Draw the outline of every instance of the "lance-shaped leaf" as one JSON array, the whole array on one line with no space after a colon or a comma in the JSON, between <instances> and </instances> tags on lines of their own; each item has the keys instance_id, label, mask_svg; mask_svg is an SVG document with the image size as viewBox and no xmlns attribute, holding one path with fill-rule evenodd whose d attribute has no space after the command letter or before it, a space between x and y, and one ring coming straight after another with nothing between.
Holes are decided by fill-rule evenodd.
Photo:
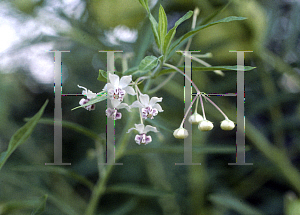
<instances>
[{"instance_id":1,"label":"lance-shaped leaf","mask_svg":"<svg viewBox=\"0 0 300 215\"><path fill-rule=\"evenodd\" d=\"M150 12L150 10L148 4L148 0L139 0L139 1L144 8L146 9L149 14Z\"/></svg>"},{"instance_id":2,"label":"lance-shaped leaf","mask_svg":"<svg viewBox=\"0 0 300 215\"><path fill-rule=\"evenodd\" d=\"M163 51L164 43L165 38L167 33L167 25L168 27L167 17L165 12L162 6L163 5L160 5L159 12L159 18L158 29L159 43L159 47L161 51Z\"/></svg>"},{"instance_id":3,"label":"lance-shaped leaf","mask_svg":"<svg viewBox=\"0 0 300 215\"><path fill-rule=\"evenodd\" d=\"M157 66L158 62L158 58L154 56L146 56L141 62L139 66L139 70L142 70L147 71L151 70Z\"/></svg>"},{"instance_id":4,"label":"lance-shaped leaf","mask_svg":"<svg viewBox=\"0 0 300 215\"><path fill-rule=\"evenodd\" d=\"M48 102L48 100L47 100L37 114L36 114L22 127L13 135L8 145L8 147L7 151L1 153L0 156L0 171L6 161L13 152L28 139L31 134L36 126L44 111Z\"/></svg>"},{"instance_id":5,"label":"lance-shaped leaf","mask_svg":"<svg viewBox=\"0 0 300 215\"><path fill-rule=\"evenodd\" d=\"M194 72L199 71L207 71L224 70L234 70L236 71L241 69L235 65L236 66L222 66L204 67L192 67L192 71ZM164 69L162 70L153 77L155 78L161 75L173 72L175 72L177 71L171 68L167 68L169 69ZM244 67L244 71L249 71L254 69L257 67L245 66ZM183 71L184 70L184 66L180 66L179 69Z\"/></svg>"},{"instance_id":6,"label":"lance-shaped leaf","mask_svg":"<svg viewBox=\"0 0 300 215\"><path fill-rule=\"evenodd\" d=\"M183 22L188 19L193 15L193 11L190 11L188 12L182 17L177 21L176 22L174 26L167 34L164 41L163 50L164 55L167 51L176 33L176 30L179 25Z\"/></svg>"},{"instance_id":7,"label":"lance-shaped leaf","mask_svg":"<svg viewBox=\"0 0 300 215\"><path fill-rule=\"evenodd\" d=\"M153 17L151 13L149 13L149 21L150 19L152 29L156 43L158 47L160 47L160 43L158 31L158 24L154 17Z\"/></svg>"},{"instance_id":8,"label":"lance-shaped leaf","mask_svg":"<svg viewBox=\"0 0 300 215\"><path fill-rule=\"evenodd\" d=\"M230 16L217 21L200 26L195 28L194 30L190 31L181 37L177 40L171 45L169 53L173 52L177 47L188 39L193 36L201 30L206 28L220 23L224 23L233 21L244 20L248 18L242 17Z\"/></svg>"},{"instance_id":9,"label":"lance-shaped leaf","mask_svg":"<svg viewBox=\"0 0 300 215\"><path fill-rule=\"evenodd\" d=\"M82 107L82 108L96 103L100 102L104 100L106 100L107 97L106 92L105 94L99 95L96 96L98 97L93 98L85 104L81 106L76 107L70 110L74 110Z\"/></svg>"}]
</instances>

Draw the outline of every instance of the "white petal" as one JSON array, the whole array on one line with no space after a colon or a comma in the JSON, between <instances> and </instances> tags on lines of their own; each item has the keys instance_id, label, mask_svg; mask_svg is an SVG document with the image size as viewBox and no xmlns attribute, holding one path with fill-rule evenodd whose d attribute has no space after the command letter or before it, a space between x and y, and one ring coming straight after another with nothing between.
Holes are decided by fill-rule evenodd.
<instances>
[{"instance_id":1,"label":"white petal","mask_svg":"<svg viewBox=\"0 0 300 215\"><path fill-rule=\"evenodd\" d=\"M123 89L129 85L132 80L132 76L130 75L128 76L123 76L120 81L119 86Z\"/></svg>"},{"instance_id":2,"label":"white petal","mask_svg":"<svg viewBox=\"0 0 300 215\"><path fill-rule=\"evenodd\" d=\"M144 130L144 124L135 124L136 129L140 134L145 133L146 133Z\"/></svg>"},{"instance_id":3,"label":"white petal","mask_svg":"<svg viewBox=\"0 0 300 215\"><path fill-rule=\"evenodd\" d=\"M103 91L107 91L107 85L109 84L106 84L102 90Z\"/></svg>"},{"instance_id":4,"label":"white petal","mask_svg":"<svg viewBox=\"0 0 300 215\"><path fill-rule=\"evenodd\" d=\"M121 102L117 99L112 99L110 100L113 108L115 108L119 105L120 105Z\"/></svg>"},{"instance_id":5,"label":"white petal","mask_svg":"<svg viewBox=\"0 0 300 215\"><path fill-rule=\"evenodd\" d=\"M147 107L148 105L149 107L149 96L146 94L141 94L140 97L140 101L143 105Z\"/></svg>"},{"instance_id":6,"label":"white petal","mask_svg":"<svg viewBox=\"0 0 300 215\"><path fill-rule=\"evenodd\" d=\"M110 82L114 87L118 87L119 85L119 76L111 73L109 73L109 78Z\"/></svg>"},{"instance_id":7,"label":"white petal","mask_svg":"<svg viewBox=\"0 0 300 215\"><path fill-rule=\"evenodd\" d=\"M131 108L135 108L136 107L141 108L145 107L138 101L136 101L131 104Z\"/></svg>"},{"instance_id":8,"label":"white petal","mask_svg":"<svg viewBox=\"0 0 300 215\"><path fill-rule=\"evenodd\" d=\"M155 127L148 125L147 125L144 130L145 134L146 133L149 131L158 132L156 128L157 127Z\"/></svg>"},{"instance_id":9,"label":"white petal","mask_svg":"<svg viewBox=\"0 0 300 215\"><path fill-rule=\"evenodd\" d=\"M156 108L159 112L163 112L163 111L162 107L158 104L154 104L156 105L152 106L152 108Z\"/></svg>"},{"instance_id":10,"label":"white petal","mask_svg":"<svg viewBox=\"0 0 300 215\"><path fill-rule=\"evenodd\" d=\"M161 102L162 100L162 98L154 97L152 97L150 101L149 105L153 107L157 102Z\"/></svg>"},{"instance_id":11,"label":"white petal","mask_svg":"<svg viewBox=\"0 0 300 215\"><path fill-rule=\"evenodd\" d=\"M132 131L132 130L136 130L136 128L131 128L126 132L128 133Z\"/></svg>"},{"instance_id":12,"label":"white petal","mask_svg":"<svg viewBox=\"0 0 300 215\"><path fill-rule=\"evenodd\" d=\"M88 91L87 88L83 87L79 85L77 85L78 87L83 89L85 89L83 90L87 92ZM84 94L83 92L82 94Z\"/></svg>"},{"instance_id":13,"label":"white petal","mask_svg":"<svg viewBox=\"0 0 300 215\"><path fill-rule=\"evenodd\" d=\"M133 87L129 86L128 86L124 88L123 88L126 92L127 93L131 95L136 95L135 91L134 91Z\"/></svg>"},{"instance_id":14,"label":"white petal","mask_svg":"<svg viewBox=\"0 0 300 215\"><path fill-rule=\"evenodd\" d=\"M117 109L121 109L126 108L127 110L127 111L131 112L130 107L129 105L125 103L122 103L118 105L117 108Z\"/></svg>"}]
</instances>

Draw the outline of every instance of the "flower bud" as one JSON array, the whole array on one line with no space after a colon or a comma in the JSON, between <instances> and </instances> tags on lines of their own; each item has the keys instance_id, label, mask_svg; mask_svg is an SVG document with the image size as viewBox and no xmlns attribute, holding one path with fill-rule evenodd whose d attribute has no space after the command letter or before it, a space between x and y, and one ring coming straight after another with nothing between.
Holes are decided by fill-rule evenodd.
<instances>
[{"instance_id":1,"label":"flower bud","mask_svg":"<svg viewBox=\"0 0 300 215\"><path fill-rule=\"evenodd\" d=\"M190 116L188 121L190 122L188 123L195 124L199 124L203 119L203 117L199 114L195 112L195 113Z\"/></svg>"},{"instance_id":2,"label":"flower bud","mask_svg":"<svg viewBox=\"0 0 300 215\"><path fill-rule=\"evenodd\" d=\"M231 130L235 128L235 126L234 122L228 119L226 119L222 121L220 126L222 130Z\"/></svg>"},{"instance_id":3,"label":"flower bud","mask_svg":"<svg viewBox=\"0 0 300 215\"><path fill-rule=\"evenodd\" d=\"M204 120L200 122L198 126L198 129L202 131L207 131L212 130L214 126L213 127L213 123L207 120Z\"/></svg>"},{"instance_id":4,"label":"flower bud","mask_svg":"<svg viewBox=\"0 0 300 215\"><path fill-rule=\"evenodd\" d=\"M187 137L188 135L188 131L185 129L181 127L181 128L176 129L173 134L175 138L179 139L183 139Z\"/></svg>"}]
</instances>

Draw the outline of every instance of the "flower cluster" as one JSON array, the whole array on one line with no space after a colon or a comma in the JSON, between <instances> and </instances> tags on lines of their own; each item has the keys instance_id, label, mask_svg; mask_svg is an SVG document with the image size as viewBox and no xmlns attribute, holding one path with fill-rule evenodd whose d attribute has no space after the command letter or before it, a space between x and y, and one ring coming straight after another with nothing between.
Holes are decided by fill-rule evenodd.
<instances>
[{"instance_id":1,"label":"flower cluster","mask_svg":"<svg viewBox=\"0 0 300 215\"><path fill-rule=\"evenodd\" d=\"M175 138L179 139L183 139L187 137L188 136L188 132L184 127L183 129L183 124L185 120L187 114L192 106L192 105L196 98L197 98L196 107L196 109L194 113L188 118L189 123L194 124L198 124L198 129L201 131L208 131L212 130L214 126L212 122L206 119L203 104L202 98L203 94L198 93L197 95L191 104L190 108L188 109L182 122L179 128L174 131L173 134ZM221 122L220 128L224 130L230 130L234 129L235 125L233 121L229 120L228 118L219 107L208 98L204 97L212 104L222 113L225 118L226 119ZM197 113L197 110L199 98L200 98L203 114L203 116Z\"/></svg>"},{"instance_id":2,"label":"flower cluster","mask_svg":"<svg viewBox=\"0 0 300 215\"><path fill-rule=\"evenodd\" d=\"M109 83L106 84L102 92L98 93L94 93L84 87L78 85L78 87L83 89L82 94L88 97L81 99L79 103L81 106L87 104L91 99L95 98L103 92L105 92L107 95L108 108L106 110L106 116L114 120L122 119L122 114L118 111L124 108L131 113L131 108L139 108L141 124L135 124L135 128L129 129L127 133L133 130L140 132L135 136L135 140L137 144L147 144L153 141L152 140L151 136L146 134L150 131L154 132L158 132L156 128L152 126L148 125L145 126L143 120L148 118L153 119L159 112L163 112L162 107L156 102L161 102L163 98L153 97L150 99L149 95L141 93L137 85L138 81L132 83L132 75L124 76L120 79L118 75L113 74L109 73ZM137 97L137 100L130 105L124 102L123 101L125 94L129 94ZM95 103L90 105L84 106L85 109L90 111L95 109ZM133 87L128 85L135 85L135 90Z\"/></svg>"}]
</instances>

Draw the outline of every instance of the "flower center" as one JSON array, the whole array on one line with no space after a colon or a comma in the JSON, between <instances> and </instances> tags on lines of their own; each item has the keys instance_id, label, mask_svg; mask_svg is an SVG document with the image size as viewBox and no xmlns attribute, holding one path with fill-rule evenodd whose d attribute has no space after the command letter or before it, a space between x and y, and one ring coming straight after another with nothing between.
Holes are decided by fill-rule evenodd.
<instances>
[{"instance_id":1,"label":"flower center","mask_svg":"<svg viewBox=\"0 0 300 215\"><path fill-rule=\"evenodd\" d=\"M142 108L142 118L147 119L147 118L154 119L152 118L158 114L158 110L156 108L152 108L149 106L146 108Z\"/></svg>"}]
</instances>

